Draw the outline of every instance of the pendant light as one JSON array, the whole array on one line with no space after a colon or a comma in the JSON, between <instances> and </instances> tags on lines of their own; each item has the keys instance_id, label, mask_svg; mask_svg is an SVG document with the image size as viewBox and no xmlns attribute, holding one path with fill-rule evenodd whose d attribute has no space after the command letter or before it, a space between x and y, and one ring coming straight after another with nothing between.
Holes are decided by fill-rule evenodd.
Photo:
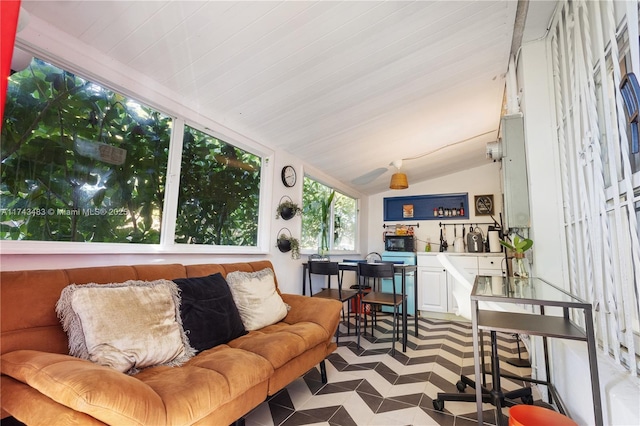
<instances>
[{"instance_id":1,"label":"pendant light","mask_svg":"<svg viewBox=\"0 0 640 426\"><path fill-rule=\"evenodd\" d=\"M408 188L408 180L406 174L402 173L399 171L402 165L402 160L394 160L391 164L398 170L392 175L389 187L390 189L399 190Z\"/></svg>"}]
</instances>

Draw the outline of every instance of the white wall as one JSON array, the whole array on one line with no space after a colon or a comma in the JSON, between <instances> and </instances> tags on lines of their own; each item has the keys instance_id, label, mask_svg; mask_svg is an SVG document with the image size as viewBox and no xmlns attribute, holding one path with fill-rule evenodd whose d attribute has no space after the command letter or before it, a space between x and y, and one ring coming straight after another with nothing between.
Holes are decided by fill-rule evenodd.
<instances>
[{"instance_id":1,"label":"white wall","mask_svg":"<svg viewBox=\"0 0 640 426\"><path fill-rule=\"evenodd\" d=\"M478 167L427 181L415 183L411 181L411 175L408 176L409 188L404 190L390 190L369 197L369 210L371 214L368 224L367 233L369 237L367 252L380 252L384 251L383 236L384 231L383 224L383 198L390 197L441 194L458 193L468 193L469 201L469 220L460 219L442 220L443 223L452 222L472 223L481 222L491 222L491 218L487 216L475 216L473 205L475 195L494 194L495 217L499 222L502 209L502 199L500 183L500 162L492 162L481 156L478 161ZM415 228L415 234L419 242L417 250L424 251L427 239L431 239L433 251L438 251L438 246L440 230L439 225L441 220L408 221L399 223L410 224L419 223L419 228ZM452 226L447 226L447 238L449 245L449 251L453 251L453 230ZM486 237L487 225L480 225ZM461 227L458 227L458 236L461 236ZM396 223L386 222L387 225Z\"/></svg>"},{"instance_id":2,"label":"white wall","mask_svg":"<svg viewBox=\"0 0 640 426\"><path fill-rule=\"evenodd\" d=\"M520 53L518 73L522 109L524 113L526 148L530 190L531 217L534 261L533 269L535 274L548 279L555 284L568 288L566 252L562 214L560 171L557 154L557 143L554 130L553 105L546 47L544 40L525 44ZM588 357L585 343L552 338L551 352L552 380L574 420L580 424L594 424ZM613 363L607 355L599 352L598 365L605 425L640 425L640 380ZM537 371L544 377L541 353L536 356Z\"/></svg>"}]
</instances>

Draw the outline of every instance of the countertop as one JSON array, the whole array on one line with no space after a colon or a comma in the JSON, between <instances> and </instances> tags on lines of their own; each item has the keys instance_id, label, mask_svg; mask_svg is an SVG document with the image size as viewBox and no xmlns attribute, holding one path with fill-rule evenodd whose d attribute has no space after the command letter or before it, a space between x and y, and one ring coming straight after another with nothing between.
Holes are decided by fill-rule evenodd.
<instances>
[{"instance_id":1,"label":"countertop","mask_svg":"<svg viewBox=\"0 0 640 426\"><path fill-rule=\"evenodd\" d=\"M470 253L466 252L462 253L450 251L441 252L451 256L459 256L468 257L472 256L477 257L501 257L505 256L503 252L486 252ZM435 256L439 254L439 251L432 251L430 252L417 252L416 255L419 256Z\"/></svg>"}]
</instances>

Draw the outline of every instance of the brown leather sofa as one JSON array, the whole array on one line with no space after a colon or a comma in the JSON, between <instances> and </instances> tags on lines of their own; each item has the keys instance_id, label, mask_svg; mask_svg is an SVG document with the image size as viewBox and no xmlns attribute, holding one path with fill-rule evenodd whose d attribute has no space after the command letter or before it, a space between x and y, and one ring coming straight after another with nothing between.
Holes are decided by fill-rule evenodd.
<instances>
[{"instance_id":1,"label":"brown leather sofa","mask_svg":"<svg viewBox=\"0 0 640 426\"><path fill-rule=\"evenodd\" d=\"M53 270L5 271L0 273L1 332L0 343L2 376L0 381L1 417L12 416L29 425L115 424L120 425L227 425L235 422L266 399L319 363L325 383L324 358L337 348L332 339L337 327L342 306L338 301L281 293L283 301L292 307L282 321L200 353L179 367L150 367L135 375L124 374L110 368L68 355L68 339L56 315L55 306L63 288L70 284L123 282L129 280L150 280L205 276L219 272L224 276L233 271L251 272L273 267L269 260L243 263L186 265L177 264L97 267Z\"/></svg>"}]
</instances>

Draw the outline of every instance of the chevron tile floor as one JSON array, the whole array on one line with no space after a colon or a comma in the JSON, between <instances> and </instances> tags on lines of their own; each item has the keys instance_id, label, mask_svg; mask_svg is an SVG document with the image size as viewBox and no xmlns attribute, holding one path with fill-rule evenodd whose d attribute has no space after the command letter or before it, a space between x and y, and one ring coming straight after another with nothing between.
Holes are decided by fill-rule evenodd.
<instances>
[{"instance_id":1,"label":"chevron tile floor","mask_svg":"<svg viewBox=\"0 0 640 426\"><path fill-rule=\"evenodd\" d=\"M375 338L371 338L371 326L361 340L361 349L357 347L354 336L340 336L338 349L326 359L328 384L322 385L319 368L314 368L249 413L245 418L245 426L350 425L445 425L450 426L477 425L476 403L445 401L445 409L441 412L434 410L432 402L439 392L457 392L456 384L461 374L474 377L471 324L467 322L420 318L418 338L413 335L413 320L410 320L408 350L403 354L400 342L396 342L396 355L391 357L391 315L379 315ZM498 333L499 353L502 359L518 357L516 341L512 335ZM501 370L523 377L530 377L530 369L515 367L502 361ZM496 413L493 405L485 404L483 414L484 424L496 424ZM504 390L515 389L527 384L502 378L501 383ZM533 390L536 404L543 405L535 386ZM488 334L485 338L485 353L489 362ZM341 323L341 331L346 332L346 325ZM503 409L503 415L508 415L508 409ZM470 387L465 392L475 392ZM522 345L523 357L527 356Z\"/></svg>"}]
</instances>

